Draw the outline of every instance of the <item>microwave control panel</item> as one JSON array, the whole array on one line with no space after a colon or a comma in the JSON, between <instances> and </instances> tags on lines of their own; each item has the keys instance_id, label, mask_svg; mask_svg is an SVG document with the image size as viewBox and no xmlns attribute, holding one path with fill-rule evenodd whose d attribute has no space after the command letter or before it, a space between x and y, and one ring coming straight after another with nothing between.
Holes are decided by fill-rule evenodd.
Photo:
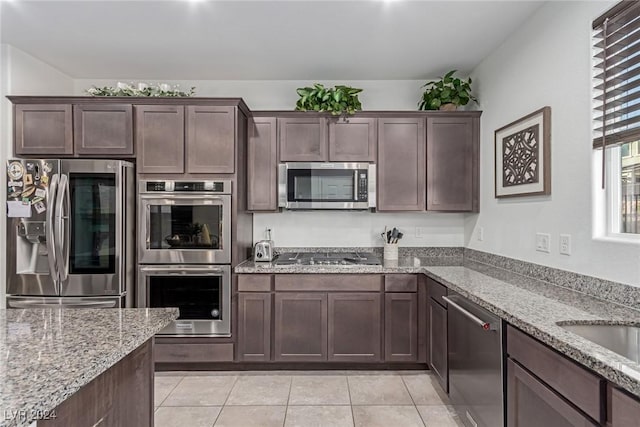
<instances>
[{"instance_id":1,"label":"microwave control panel","mask_svg":"<svg viewBox=\"0 0 640 427\"><path fill-rule=\"evenodd\" d=\"M361 170L363 169L357 171L358 176L357 180L358 184L357 193L357 200L362 202L368 201L368 170Z\"/></svg>"}]
</instances>

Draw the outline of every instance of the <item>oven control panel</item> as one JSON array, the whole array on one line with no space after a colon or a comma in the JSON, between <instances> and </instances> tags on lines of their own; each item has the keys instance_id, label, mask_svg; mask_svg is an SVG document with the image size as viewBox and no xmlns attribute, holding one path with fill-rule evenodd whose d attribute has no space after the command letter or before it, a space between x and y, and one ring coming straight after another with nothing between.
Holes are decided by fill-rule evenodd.
<instances>
[{"instance_id":1,"label":"oven control panel","mask_svg":"<svg viewBox=\"0 0 640 427\"><path fill-rule=\"evenodd\" d=\"M203 181L178 181L168 180L160 181L152 180L146 181L140 181L139 193L155 193L162 192L166 193L187 192L200 192L224 194L231 194L231 180L223 180L215 181L211 180Z\"/></svg>"}]
</instances>

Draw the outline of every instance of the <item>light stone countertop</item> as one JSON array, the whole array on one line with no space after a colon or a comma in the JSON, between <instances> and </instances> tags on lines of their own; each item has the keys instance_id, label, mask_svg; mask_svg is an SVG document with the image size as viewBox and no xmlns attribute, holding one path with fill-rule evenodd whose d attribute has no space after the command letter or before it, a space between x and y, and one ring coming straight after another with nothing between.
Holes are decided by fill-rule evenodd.
<instances>
[{"instance_id":1,"label":"light stone countertop","mask_svg":"<svg viewBox=\"0 0 640 427\"><path fill-rule=\"evenodd\" d=\"M48 309L18 309L0 310L0 427L29 426L33 421L43 417L77 391L118 362L152 337L178 316L178 310L174 308L144 309Z\"/></svg>"},{"instance_id":2,"label":"light stone countertop","mask_svg":"<svg viewBox=\"0 0 640 427\"><path fill-rule=\"evenodd\" d=\"M513 273L508 270L457 257L431 257L401 256L397 266L296 266L275 266L270 263L255 263L247 260L236 267L235 273L301 273L314 274L329 273L352 274L381 273L423 273L531 335L572 359L601 375L613 383L640 397L640 365L594 343L561 328L556 323L629 324L640 324L640 311L563 287L558 286L536 279L536 269L531 270L531 277Z\"/></svg>"}]
</instances>

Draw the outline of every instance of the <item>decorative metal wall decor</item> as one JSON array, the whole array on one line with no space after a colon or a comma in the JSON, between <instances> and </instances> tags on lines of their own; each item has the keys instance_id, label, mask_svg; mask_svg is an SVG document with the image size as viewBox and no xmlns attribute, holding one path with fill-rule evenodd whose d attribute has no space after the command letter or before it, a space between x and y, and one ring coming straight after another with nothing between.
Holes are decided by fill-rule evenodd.
<instances>
[{"instance_id":1,"label":"decorative metal wall decor","mask_svg":"<svg viewBox=\"0 0 640 427\"><path fill-rule=\"evenodd\" d=\"M551 108L547 106L495 131L495 198L538 195L549 195L551 191L551 163L550 142Z\"/></svg>"}]
</instances>

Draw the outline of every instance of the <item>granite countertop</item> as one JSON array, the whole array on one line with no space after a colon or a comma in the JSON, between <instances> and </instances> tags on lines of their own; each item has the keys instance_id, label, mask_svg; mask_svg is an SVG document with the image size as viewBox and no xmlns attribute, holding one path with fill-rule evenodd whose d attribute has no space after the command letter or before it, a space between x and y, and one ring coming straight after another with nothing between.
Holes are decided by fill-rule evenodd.
<instances>
[{"instance_id":1,"label":"granite countertop","mask_svg":"<svg viewBox=\"0 0 640 427\"><path fill-rule=\"evenodd\" d=\"M27 426L32 422L44 416L85 385L144 343L178 316L178 310L174 308L160 309L52 309L0 310L0 423L0 427Z\"/></svg>"},{"instance_id":2,"label":"granite countertop","mask_svg":"<svg viewBox=\"0 0 640 427\"><path fill-rule=\"evenodd\" d=\"M251 260L247 260L239 264L235 267L234 272L239 274L262 273L286 273L309 274L328 274L332 273L343 274L392 273L424 273L424 266L461 266L463 261L461 256L400 256L397 261L391 261L385 260L382 265L279 265L269 262L255 262Z\"/></svg>"},{"instance_id":3,"label":"granite countertop","mask_svg":"<svg viewBox=\"0 0 640 427\"><path fill-rule=\"evenodd\" d=\"M461 257L427 257L410 255L400 257L397 265L367 266L276 266L270 263L256 263L246 261L236 267L236 273L422 273L432 278L526 332L640 398L640 365L605 348L561 328L558 324L640 324L640 311L635 309L520 274L513 273L508 270ZM535 277L535 268L531 275Z\"/></svg>"}]
</instances>

